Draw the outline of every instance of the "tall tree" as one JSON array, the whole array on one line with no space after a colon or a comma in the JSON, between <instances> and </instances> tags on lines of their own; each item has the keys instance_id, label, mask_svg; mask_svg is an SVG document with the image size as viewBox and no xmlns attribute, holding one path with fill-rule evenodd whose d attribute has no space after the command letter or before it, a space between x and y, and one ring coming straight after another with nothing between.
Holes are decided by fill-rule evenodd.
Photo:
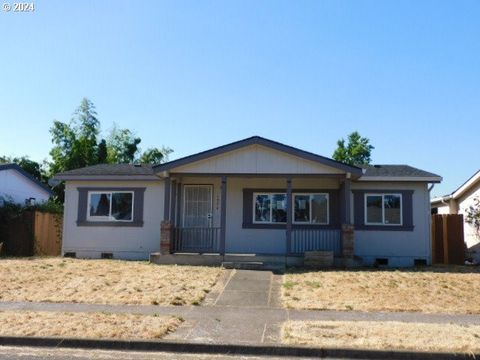
<instances>
[{"instance_id":1,"label":"tall tree","mask_svg":"<svg viewBox=\"0 0 480 360\"><path fill-rule=\"evenodd\" d=\"M103 164L103 163L107 163L108 153L107 144L105 139L102 139L98 145L98 154L97 159L98 157L98 163Z\"/></svg>"},{"instance_id":2,"label":"tall tree","mask_svg":"<svg viewBox=\"0 0 480 360\"><path fill-rule=\"evenodd\" d=\"M167 147L162 147L161 149L155 148L150 148L144 151L142 155L140 157L138 161L139 163L146 164L158 164L163 162L168 161L168 155L173 152L173 150Z\"/></svg>"},{"instance_id":3,"label":"tall tree","mask_svg":"<svg viewBox=\"0 0 480 360\"><path fill-rule=\"evenodd\" d=\"M140 150L138 146L142 140L140 138L135 136L129 129L121 129L115 124L107 140L107 157L108 163L133 163Z\"/></svg>"},{"instance_id":4,"label":"tall tree","mask_svg":"<svg viewBox=\"0 0 480 360\"><path fill-rule=\"evenodd\" d=\"M91 101L84 97L69 123L65 123L55 120L53 126L50 130L54 146L50 153L52 160L50 170L52 174L59 172L87 166L98 163L97 137L99 133L100 124L97 118L95 107Z\"/></svg>"},{"instance_id":5,"label":"tall tree","mask_svg":"<svg viewBox=\"0 0 480 360\"><path fill-rule=\"evenodd\" d=\"M49 175L53 176L56 173L100 163L159 163L167 159L172 150L167 147L147 149L142 155L139 145L141 141L130 129L122 129L115 125L107 138L99 140L100 124L94 104L85 97L74 113L70 122L66 123L59 121L55 121L51 129L53 147L50 153L52 161L49 165Z\"/></svg>"},{"instance_id":6,"label":"tall tree","mask_svg":"<svg viewBox=\"0 0 480 360\"><path fill-rule=\"evenodd\" d=\"M348 143L346 146L343 138L337 141L337 148L333 154L333 159L338 161L352 165L363 165L370 164L371 160L371 151L375 148L370 143L369 139L360 135L357 131L355 131L348 135Z\"/></svg>"}]
</instances>

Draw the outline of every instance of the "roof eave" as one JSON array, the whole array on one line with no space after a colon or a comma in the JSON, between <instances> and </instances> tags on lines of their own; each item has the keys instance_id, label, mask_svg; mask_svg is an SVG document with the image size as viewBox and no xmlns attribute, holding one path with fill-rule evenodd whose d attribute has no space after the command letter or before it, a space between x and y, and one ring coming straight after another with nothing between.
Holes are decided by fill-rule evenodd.
<instances>
[{"instance_id":1,"label":"roof eave","mask_svg":"<svg viewBox=\"0 0 480 360\"><path fill-rule=\"evenodd\" d=\"M52 179L60 181L124 181L122 180L129 181L157 181L161 179L155 175L66 175L58 174Z\"/></svg>"},{"instance_id":2,"label":"roof eave","mask_svg":"<svg viewBox=\"0 0 480 360\"><path fill-rule=\"evenodd\" d=\"M462 185L450 195L456 199L460 197L466 192L468 191L470 187L474 185L479 181L480 181L480 171L476 171L478 172L476 173Z\"/></svg>"},{"instance_id":3,"label":"roof eave","mask_svg":"<svg viewBox=\"0 0 480 360\"><path fill-rule=\"evenodd\" d=\"M358 181L369 182L367 181L375 182L373 181L389 182L387 181L393 182L391 181L398 182L420 182L435 183L439 183L443 180L442 177L417 177L411 176L413 177L391 176L363 176L358 179Z\"/></svg>"}]
</instances>

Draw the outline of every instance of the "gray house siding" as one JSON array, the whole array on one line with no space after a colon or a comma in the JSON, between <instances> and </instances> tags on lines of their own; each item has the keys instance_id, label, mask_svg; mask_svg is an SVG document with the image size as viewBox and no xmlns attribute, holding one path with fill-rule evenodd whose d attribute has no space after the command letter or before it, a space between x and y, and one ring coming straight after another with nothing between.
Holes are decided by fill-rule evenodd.
<instances>
[{"instance_id":1,"label":"gray house siding","mask_svg":"<svg viewBox=\"0 0 480 360\"><path fill-rule=\"evenodd\" d=\"M284 189L283 192L286 192L286 179L276 178L247 179L241 178L229 178L227 188L227 215L226 252L245 252L247 248L249 252L255 252L265 254L284 254L286 251L286 233L285 224L283 229L263 229L245 228L243 225L244 220L243 211L243 199L244 189L264 189L267 191L270 189ZM294 190L309 189L328 189L337 190L339 186L337 180L331 179L293 179L292 186Z\"/></svg>"},{"instance_id":2,"label":"gray house siding","mask_svg":"<svg viewBox=\"0 0 480 360\"><path fill-rule=\"evenodd\" d=\"M429 193L426 184L441 181L441 177L403 165L386 165L367 167L364 174L360 169L258 137L248 139L157 166L99 165L60 174L58 179L66 181L63 252L76 252L77 257L100 257L102 252L113 253L114 258L135 259L147 259L150 253L160 251L160 231L162 220L173 221L176 251L244 253L271 254L303 254L307 249L316 250L330 246L336 255L341 255L340 229L342 224L355 223L355 255L360 256L365 264L370 265L380 258L387 258L390 266L411 266L416 259L431 261ZM318 192L329 193L329 224L292 224L292 196L287 197L287 222L283 224L254 223L253 218L253 192L312 193ZM134 220L128 224L92 222L86 214L86 197L89 189L122 189L134 191ZM363 219L365 192L402 193L403 221L402 225L366 225ZM185 189L186 185L212 185L212 209L205 200L211 193L204 188L187 192L189 201L187 226L182 229L184 217ZM198 247L199 235L207 231L205 244ZM164 244L163 252L168 252L168 244ZM288 249L287 235L292 240ZM227 185L222 190L222 178ZM165 226L166 236L170 226ZM210 232L220 235L209 236Z\"/></svg>"},{"instance_id":3,"label":"gray house siding","mask_svg":"<svg viewBox=\"0 0 480 360\"><path fill-rule=\"evenodd\" d=\"M380 231L376 229L368 230L355 230L355 255L360 256L366 265L373 265L377 258L388 258L390 266L412 266L415 259L425 259L429 265L431 262L431 233L429 206L429 194L426 183L364 183L358 182L352 184L352 191L359 190L383 190L386 192L393 190L402 190L413 191L412 196L412 209L413 229L405 231ZM355 198L352 193L352 202Z\"/></svg>"},{"instance_id":4,"label":"gray house siding","mask_svg":"<svg viewBox=\"0 0 480 360\"><path fill-rule=\"evenodd\" d=\"M100 258L102 253L112 253L114 258L131 259L147 259L150 253L159 250L160 228L160 223L163 218L163 208L164 188L163 181L152 182L134 181L66 181L63 241L63 253L70 252L75 252L77 257L86 258ZM86 188L97 189L127 189L136 188L145 189L143 203L143 225L135 227L123 227L105 225L95 226L85 226L78 224L79 212L79 200Z\"/></svg>"}]
</instances>

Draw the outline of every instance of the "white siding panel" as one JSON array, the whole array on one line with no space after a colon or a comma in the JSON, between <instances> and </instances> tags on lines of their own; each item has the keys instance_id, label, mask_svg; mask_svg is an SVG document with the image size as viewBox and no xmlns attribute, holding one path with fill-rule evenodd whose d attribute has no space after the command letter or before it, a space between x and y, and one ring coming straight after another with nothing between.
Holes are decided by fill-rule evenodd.
<instances>
[{"instance_id":1,"label":"white siding panel","mask_svg":"<svg viewBox=\"0 0 480 360\"><path fill-rule=\"evenodd\" d=\"M17 203L24 204L26 199L31 198L35 198L37 203L49 200L49 194L32 181L13 169L8 169L0 171L0 196L5 197L6 199L10 198Z\"/></svg>"},{"instance_id":2,"label":"white siding panel","mask_svg":"<svg viewBox=\"0 0 480 360\"><path fill-rule=\"evenodd\" d=\"M475 228L471 225L465 222L464 225L464 230L465 242L468 249L472 252L472 256L478 261L480 261L480 236L476 233ZM470 206L474 205L474 198L480 198L480 184L476 184L469 192L459 199L459 213L464 215L464 219L466 216L466 211Z\"/></svg>"},{"instance_id":3,"label":"white siding panel","mask_svg":"<svg viewBox=\"0 0 480 360\"><path fill-rule=\"evenodd\" d=\"M448 214L450 213L450 209L448 205L443 205L445 206L439 206L438 209L438 214Z\"/></svg>"}]
</instances>

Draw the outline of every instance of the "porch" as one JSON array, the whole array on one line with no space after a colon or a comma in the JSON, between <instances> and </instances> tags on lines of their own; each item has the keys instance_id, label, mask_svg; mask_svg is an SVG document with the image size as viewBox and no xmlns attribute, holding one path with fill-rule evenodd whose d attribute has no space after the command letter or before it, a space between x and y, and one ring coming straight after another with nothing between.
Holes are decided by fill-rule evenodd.
<instances>
[{"instance_id":1,"label":"porch","mask_svg":"<svg viewBox=\"0 0 480 360\"><path fill-rule=\"evenodd\" d=\"M172 233L170 253L185 253L208 254L222 254L221 237L221 228L215 227L186 227L177 227L173 226L170 230ZM285 255L295 256L302 255L308 251L329 251L333 252L335 256L341 256L342 252L341 233L341 229L316 229L301 228L297 229L292 229L290 236L289 250ZM287 242L288 238L288 234L286 232L283 238L280 236L279 242ZM164 227L163 231L168 231Z\"/></svg>"},{"instance_id":2,"label":"porch","mask_svg":"<svg viewBox=\"0 0 480 360\"><path fill-rule=\"evenodd\" d=\"M338 259L342 257L353 257L353 227L350 223L350 179L345 175L326 174L314 176L303 176L289 177L268 175L244 176L238 174L226 176L171 174L165 181L166 194L164 208L165 218L161 225L161 251L152 255L153 262L185 264L214 265L242 262L295 266L302 266L305 252L319 251L330 252Z\"/></svg>"}]
</instances>

